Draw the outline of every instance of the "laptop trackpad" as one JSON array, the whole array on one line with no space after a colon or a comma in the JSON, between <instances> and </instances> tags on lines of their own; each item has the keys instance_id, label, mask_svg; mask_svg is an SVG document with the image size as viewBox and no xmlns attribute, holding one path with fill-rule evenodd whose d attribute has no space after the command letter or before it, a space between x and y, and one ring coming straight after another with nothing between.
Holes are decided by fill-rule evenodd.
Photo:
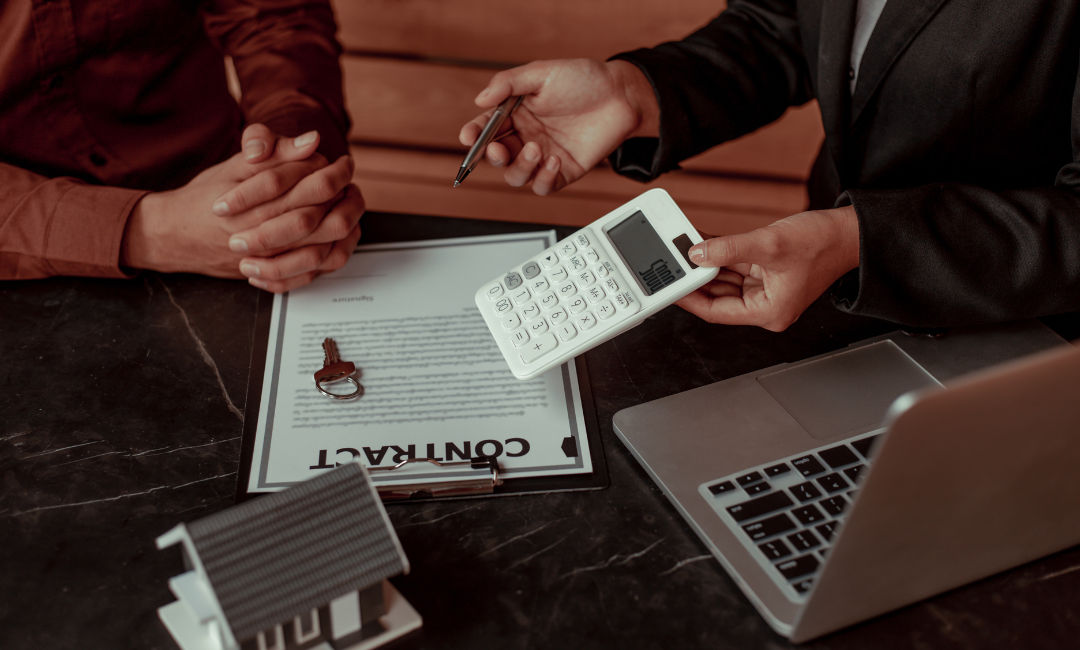
<instances>
[{"instance_id":1,"label":"laptop trackpad","mask_svg":"<svg viewBox=\"0 0 1080 650\"><path fill-rule=\"evenodd\" d=\"M845 437L880 427L891 404L898 396L915 389L939 384L892 341L886 340L842 352L758 377L757 381L814 438L828 440Z\"/></svg>"}]
</instances>

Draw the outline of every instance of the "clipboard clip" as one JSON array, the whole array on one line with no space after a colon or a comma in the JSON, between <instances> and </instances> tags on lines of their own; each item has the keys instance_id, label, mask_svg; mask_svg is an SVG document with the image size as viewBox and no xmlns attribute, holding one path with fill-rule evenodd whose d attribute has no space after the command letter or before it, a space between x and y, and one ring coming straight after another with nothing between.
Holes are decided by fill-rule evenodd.
<instances>
[{"instance_id":1,"label":"clipboard clip","mask_svg":"<svg viewBox=\"0 0 1080 650\"><path fill-rule=\"evenodd\" d=\"M392 466L367 468L370 473L383 472L393 472L413 463L427 462L440 468L466 467L475 470L489 469L489 476L474 478L466 478L437 482L389 485L376 485L377 492L382 500L387 501L485 494L493 493L495 488L503 484L503 480L500 476L497 460L493 457L479 457L468 460L446 462L430 458L408 458Z\"/></svg>"}]
</instances>

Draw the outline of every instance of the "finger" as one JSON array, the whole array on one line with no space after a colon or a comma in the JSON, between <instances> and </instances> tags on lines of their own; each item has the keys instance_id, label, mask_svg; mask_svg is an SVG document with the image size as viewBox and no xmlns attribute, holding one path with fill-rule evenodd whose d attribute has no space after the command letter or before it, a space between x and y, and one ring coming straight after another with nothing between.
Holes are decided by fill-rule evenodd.
<instances>
[{"instance_id":1,"label":"finger","mask_svg":"<svg viewBox=\"0 0 1080 650\"><path fill-rule=\"evenodd\" d=\"M261 123L254 123L249 125L244 129L241 139L243 155L245 160L250 163L256 163L264 161L273 154L273 146L277 138L270 129Z\"/></svg>"},{"instance_id":2,"label":"finger","mask_svg":"<svg viewBox=\"0 0 1080 650\"><path fill-rule=\"evenodd\" d=\"M344 189L351 183L354 168L352 157L344 155L333 163L310 174L298 181L282 198L259 207L256 212L267 211L266 217L275 216L284 212L306 206L322 204L340 197Z\"/></svg>"},{"instance_id":3,"label":"finger","mask_svg":"<svg viewBox=\"0 0 1080 650\"><path fill-rule=\"evenodd\" d=\"M714 297L701 292L695 291L676 302L678 306L710 323L732 325L751 325L755 324L752 312L748 309L741 296L741 291L730 295L718 296Z\"/></svg>"},{"instance_id":4,"label":"finger","mask_svg":"<svg viewBox=\"0 0 1080 650\"><path fill-rule=\"evenodd\" d=\"M317 271L333 248L333 244L316 244L293 249L272 257L244 257L239 264L239 271L247 278L260 280L267 283L284 280Z\"/></svg>"},{"instance_id":5,"label":"finger","mask_svg":"<svg viewBox=\"0 0 1080 650\"><path fill-rule=\"evenodd\" d=\"M689 259L700 266L713 267L732 266L736 264L749 262L760 263L772 259L776 252L776 243L775 233L766 227L739 234L708 239L691 247L688 252Z\"/></svg>"},{"instance_id":6,"label":"finger","mask_svg":"<svg viewBox=\"0 0 1080 650\"><path fill-rule=\"evenodd\" d=\"M559 181L560 159L556 156L552 155L547 158L544 164L536 174L532 184L533 192L538 195L543 196L559 188L555 185Z\"/></svg>"},{"instance_id":7,"label":"finger","mask_svg":"<svg viewBox=\"0 0 1080 650\"><path fill-rule=\"evenodd\" d=\"M267 256L292 244L310 236L319 228L328 210L323 206L305 206L265 221L255 227L232 235L229 240L229 248L235 252L257 256Z\"/></svg>"},{"instance_id":8,"label":"finger","mask_svg":"<svg viewBox=\"0 0 1080 650\"><path fill-rule=\"evenodd\" d=\"M474 101L477 106L483 108L492 108L513 95L524 95L533 94L539 91L548 77L550 65L544 62L534 62L498 72L491 79L486 87L479 92Z\"/></svg>"},{"instance_id":9,"label":"finger","mask_svg":"<svg viewBox=\"0 0 1080 650\"><path fill-rule=\"evenodd\" d=\"M325 165L321 156L315 156L310 159L280 164L263 168L261 171L244 180L214 201L211 209L213 213L219 216L237 215L281 196L303 179Z\"/></svg>"},{"instance_id":10,"label":"finger","mask_svg":"<svg viewBox=\"0 0 1080 650\"><path fill-rule=\"evenodd\" d=\"M324 260L319 270L320 274L332 272L342 268L348 261L355 250L361 236L361 228L358 223L347 236L336 242L335 242L331 251Z\"/></svg>"},{"instance_id":11,"label":"finger","mask_svg":"<svg viewBox=\"0 0 1080 650\"><path fill-rule=\"evenodd\" d=\"M248 278L248 283L257 288L278 294L284 293L311 283L319 274L316 272L309 272L285 280L269 281L256 278Z\"/></svg>"},{"instance_id":12,"label":"finger","mask_svg":"<svg viewBox=\"0 0 1080 650\"><path fill-rule=\"evenodd\" d=\"M521 152L509 165L504 173L504 180L513 187L520 187L526 184L533 175L542 156L542 152L539 145L534 142L529 142L523 148Z\"/></svg>"},{"instance_id":13,"label":"finger","mask_svg":"<svg viewBox=\"0 0 1080 650\"><path fill-rule=\"evenodd\" d=\"M365 209L365 202L359 190L354 184L350 184L342 194L340 199L331 203L325 215L315 229L302 239L289 243L293 247L303 246L311 244L334 243L344 239L353 233L362 216Z\"/></svg>"}]
</instances>

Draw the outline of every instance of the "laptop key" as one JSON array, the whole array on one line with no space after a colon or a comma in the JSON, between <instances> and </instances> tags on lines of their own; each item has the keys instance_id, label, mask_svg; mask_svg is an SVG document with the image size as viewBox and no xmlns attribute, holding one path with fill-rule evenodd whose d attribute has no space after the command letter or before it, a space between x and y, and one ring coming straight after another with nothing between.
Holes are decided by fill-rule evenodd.
<instances>
[{"instance_id":1,"label":"laptop key","mask_svg":"<svg viewBox=\"0 0 1080 650\"><path fill-rule=\"evenodd\" d=\"M825 516L812 504L792 509L792 514L801 522L805 525L810 525L825 520Z\"/></svg>"},{"instance_id":2,"label":"laptop key","mask_svg":"<svg viewBox=\"0 0 1080 650\"><path fill-rule=\"evenodd\" d=\"M863 457L869 460L871 456L872 449L876 441L880 434L877 435L857 440L850 443Z\"/></svg>"},{"instance_id":3,"label":"laptop key","mask_svg":"<svg viewBox=\"0 0 1080 650\"><path fill-rule=\"evenodd\" d=\"M834 516L839 516L843 512L847 505L847 501L843 496L837 495L821 500L819 504L826 512Z\"/></svg>"},{"instance_id":4,"label":"laptop key","mask_svg":"<svg viewBox=\"0 0 1080 650\"><path fill-rule=\"evenodd\" d=\"M744 521L782 509L794 503L786 493L777 491L726 508L727 512L738 522Z\"/></svg>"},{"instance_id":5,"label":"laptop key","mask_svg":"<svg viewBox=\"0 0 1080 650\"><path fill-rule=\"evenodd\" d=\"M758 545L758 547L769 560L777 560L792 554L792 552L782 539L776 539Z\"/></svg>"},{"instance_id":6,"label":"laptop key","mask_svg":"<svg viewBox=\"0 0 1080 650\"><path fill-rule=\"evenodd\" d=\"M818 455L832 468L837 468L854 463L859 462L858 456L846 445L839 445L833 447L818 451Z\"/></svg>"},{"instance_id":7,"label":"laptop key","mask_svg":"<svg viewBox=\"0 0 1080 650\"><path fill-rule=\"evenodd\" d=\"M821 496L821 492L813 485L810 481L798 484L789 488L792 494L801 502L807 502Z\"/></svg>"},{"instance_id":8,"label":"laptop key","mask_svg":"<svg viewBox=\"0 0 1080 650\"><path fill-rule=\"evenodd\" d=\"M730 481L724 481L708 486L709 491L714 495L719 495L735 489L735 485Z\"/></svg>"},{"instance_id":9,"label":"laptop key","mask_svg":"<svg viewBox=\"0 0 1080 650\"><path fill-rule=\"evenodd\" d=\"M826 471L823 465L813 456L808 455L792 460L792 465L804 476L809 477Z\"/></svg>"},{"instance_id":10,"label":"laptop key","mask_svg":"<svg viewBox=\"0 0 1080 650\"><path fill-rule=\"evenodd\" d=\"M797 551L806 551L822 544L819 539L811 530L802 530L787 536L788 540Z\"/></svg>"},{"instance_id":11,"label":"laptop key","mask_svg":"<svg viewBox=\"0 0 1080 650\"><path fill-rule=\"evenodd\" d=\"M786 473L790 471L790 468L787 463L779 463L765 468L764 471L767 477L775 477Z\"/></svg>"},{"instance_id":12,"label":"laptop key","mask_svg":"<svg viewBox=\"0 0 1080 650\"><path fill-rule=\"evenodd\" d=\"M790 580L812 573L818 568L820 564L818 560L811 555L804 555L788 560L786 560L775 565L782 575L786 578Z\"/></svg>"},{"instance_id":13,"label":"laptop key","mask_svg":"<svg viewBox=\"0 0 1080 650\"><path fill-rule=\"evenodd\" d=\"M753 523L743 525L742 528L752 540L756 541L794 529L796 526L787 514L781 513Z\"/></svg>"},{"instance_id":14,"label":"laptop key","mask_svg":"<svg viewBox=\"0 0 1080 650\"><path fill-rule=\"evenodd\" d=\"M836 528L837 522L833 521L830 521L823 524L821 524L815 527L816 531L827 541L830 540Z\"/></svg>"},{"instance_id":15,"label":"laptop key","mask_svg":"<svg viewBox=\"0 0 1080 650\"><path fill-rule=\"evenodd\" d=\"M828 493L833 493L845 490L850 487L850 486L839 473L834 472L818 478L817 481Z\"/></svg>"},{"instance_id":16,"label":"laptop key","mask_svg":"<svg viewBox=\"0 0 1080 650\"><path fill-rule=\"evenodd\" d=\"M843 469L843 473L848 477L848 479L853 483L857 482L858 478L866 467L866 465L861 464L854 466Z\"/></svg>"},{"instance_id":17,"label":"laptop key","mask_svg":"<svg viewBox=\"0 0 1080 650\"><path fill-rule=\"evenodd\" d=\"M763 479L762 475L758 471L754 471L747 474L740 476L736 478L736 482L741 486L745 486L752 483L759 481Z\"/></svg>"},{"instance_id":18,"label":"laptop key","mask_svg":"<svg viewBox=\"0 0 1080 650\"><path fill-rule=\"evenodd\" d=\"M798 593L802 594L808 592L812 586L813 582L813 578L804 578L791 584Z\"/></svg>"},{"instance_id":19,"label":"laptop key","mask_svg":"<svg viewBox=\"0 0 1080 650\"><path fill-rule=\"evenodd\" d=\"M759 494L759 493L767 491L772 488L770 484L762 481L748 485L744 487L745 492L749 495Z\"/></svg>"}]
</instances>

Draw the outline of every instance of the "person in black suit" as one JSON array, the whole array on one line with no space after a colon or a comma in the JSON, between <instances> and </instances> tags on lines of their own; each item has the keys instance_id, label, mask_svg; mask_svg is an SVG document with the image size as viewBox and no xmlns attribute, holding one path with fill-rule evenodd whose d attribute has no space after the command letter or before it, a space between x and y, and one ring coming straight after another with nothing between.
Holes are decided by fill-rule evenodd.
<instances>
[{"instance_id":1,"label":"person in black suit","mask_svg":"<svg viewBox=\"0 0 1080 650\"><path fill-rule=\"evenodd\" d=\"M605 62L584 59L536 62L497 73L477 98L476 105L486 110L512 94L526 97L512 117L513 133L488 147L488 161L505 167L506 182L544 195L576 180L607 156L619 173L649 181L705 149L747 133L779 117L789 107L817 99L827 135L809 180L810 209L745 234L710 239L691 250L703 265L723 267L717 280L679 303L711 322L756 325L780 332L826 291L840 309L913 327L944 327L1006 321L1080 310L1080 3L1070 0L732 0L718 17L682 40L620 54ZM461 143L474 143L485 114L462 127Z\"/></svg>"}]
</instances>

